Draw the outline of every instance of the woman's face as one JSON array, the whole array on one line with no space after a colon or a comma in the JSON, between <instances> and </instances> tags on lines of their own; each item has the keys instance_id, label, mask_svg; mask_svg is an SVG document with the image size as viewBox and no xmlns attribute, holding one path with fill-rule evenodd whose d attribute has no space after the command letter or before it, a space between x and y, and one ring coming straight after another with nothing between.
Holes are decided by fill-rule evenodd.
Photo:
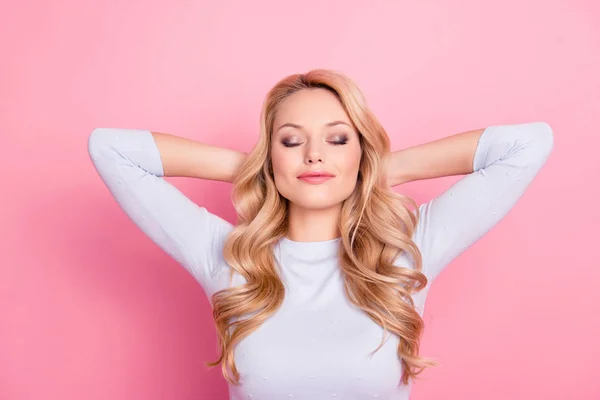
<instances>
[{"instance_id":1,"label":"woman's face","mask_svg":"<svg viewBox=\"0 0 600 400\"><path fill-rule=\"evenodd\" d=\"M362 151L359 140L359 135L336 95L325 89L318 88L301 90L289 96L281 103L274 120L271 146L272 164L275 183L280 194L296 206L307 209L324 209L338 206L351 195L356 187ZM326 172L335 176L320 183L312 183L298 178L299 175L309 171Z\"/></svg>"}]
</instances>

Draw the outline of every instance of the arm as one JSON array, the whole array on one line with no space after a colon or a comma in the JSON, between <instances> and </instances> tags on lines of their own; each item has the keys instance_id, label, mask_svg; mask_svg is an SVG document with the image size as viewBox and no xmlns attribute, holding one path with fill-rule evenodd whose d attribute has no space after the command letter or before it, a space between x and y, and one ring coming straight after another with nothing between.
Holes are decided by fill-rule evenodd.
<instances>
[{"instance_id":1,"label":"arm","mask_svg":"<svg viewBox=\"0 0 600 400\"><path fill-rule=\"evenodd\" d=\"M394 152L391 155L388 166L388 181L391 187L413 181L455 175L463 175L473 172L473 162L478 141L484 129L479 129L457 134L434 141Z\"/></svg>"},{"instance_id":2,"label":"arm","mask_svg":"<svg viewBox=\"0 0 600 400\"><path fill-rule=\"evenodd\" d=\"M228 182L232 182L239 168L246 157L245 153L235 151L225 148L213 146L181 137L157 132L151 132L159 151L165 176L189 177Z\"/></svg>"},{"instance_id":3,"label":"arm","mask_svg":"<svg viewBox=\"0 0 600 400\"><path fill-rule=\"evenodd\" d=\"M463 173L467 174L447 190L435 198L419 207L421 216L413 238L422 252L425 272L431 281L454 259L496 225L518 201L545 163L553 147L553 132L548 124L541 122L522 124L494 126L453 136L400 153L391 165L407 165L405 173L395 173L396 179L404 181ZM414 165L408 166L408 160L412 160Z\"/></svg>"},{"instance_id":4,"label":"arm","mask_svg":"<svg viewBox=\"0 0 600 400\"><path fill-rule=\"evenodd\" d=\"M154 242L193 275L203 286L209 296L215 289L212 279L216 271L223 265L222 248L227 235L232 227L229 223L198 206L162 177L167 176L185 176L209 179L228 180L233 177L243 157L241 153L206 145L179 137L142 130L107 128L97 128L90 134L88 141L88 152L99 175L119 205L135 224Z\"/></svg>"}]
</instances>

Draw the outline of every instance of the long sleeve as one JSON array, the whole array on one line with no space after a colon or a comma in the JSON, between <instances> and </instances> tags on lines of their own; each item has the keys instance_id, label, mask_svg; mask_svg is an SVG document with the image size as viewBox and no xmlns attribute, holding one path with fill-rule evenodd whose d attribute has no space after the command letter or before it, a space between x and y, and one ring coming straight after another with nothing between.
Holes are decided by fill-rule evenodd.
<instances>
[{"instance_id":1,"label":"long sleeve","mask_svg":"<svg viewBox=\"0 0 600 400\"><path fill-rule=\"evenodd\" d=\"M553 147L553 133L550 126L542 121L524 124L493 126L486 128L481 136L476 149L472 173L462 178L446 191L432 200L420 206L421 217L414 238L423 255L424 272L431 281L453 260L495 226L510 210L524 193L547 160Z\"/></svg>"},{"instance_id":2,"label":"long sleeve","mask_svg":"<svg viewBox=\"0 0 600 400\"><path fill-rule=\"evenodd\" d=\"M196 204L163 178L163 167L158 148L150 131L144 130L107 128L97 128L90 135L88 141L88 153L99 175L122 209L137 226L155 243L194 276L209 295L215 291L213 278L218 269L225 265L222 256L222 249L227 235L232 228L231 224Z\"/></svg>"}]
</instances>

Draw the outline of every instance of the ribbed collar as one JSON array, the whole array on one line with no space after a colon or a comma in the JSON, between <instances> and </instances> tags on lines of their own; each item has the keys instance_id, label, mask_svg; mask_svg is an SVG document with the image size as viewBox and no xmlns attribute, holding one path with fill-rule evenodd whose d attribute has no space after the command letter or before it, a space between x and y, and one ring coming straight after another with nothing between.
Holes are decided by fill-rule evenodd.
<instances>
[{"instance_id":1,"label":"ribbed collar","mask_svg":"<svg viewBox=\"0 0 600 400\"><path fill-rule=\"evenodd\" d=\"M337 257L339 246L341 239L340 237L331 240L311 242L299 242L291 240L283 236L278 242L278 245L283 253L303 261L314 262L321 261L328 258Z\"/></svg>"}]
</instances>

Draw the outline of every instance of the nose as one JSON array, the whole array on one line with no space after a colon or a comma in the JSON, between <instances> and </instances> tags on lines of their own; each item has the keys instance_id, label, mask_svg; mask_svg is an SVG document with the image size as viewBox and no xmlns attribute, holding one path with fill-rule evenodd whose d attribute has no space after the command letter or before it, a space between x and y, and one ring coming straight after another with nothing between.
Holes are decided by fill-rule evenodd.
<instances>
[{"instance_id":1,"label":"nose","mask_svg":"<svg viewBox=\"0 0 600 400\"><path fill-rule=\"evenodd\" d=\"M322 163L324 158L322 153L320 149L319 148L319 144L317 143L313 143L308 146L308 147L305 158L305 163L310 164L318 163Z\"/></svg>"}]
</instances>

